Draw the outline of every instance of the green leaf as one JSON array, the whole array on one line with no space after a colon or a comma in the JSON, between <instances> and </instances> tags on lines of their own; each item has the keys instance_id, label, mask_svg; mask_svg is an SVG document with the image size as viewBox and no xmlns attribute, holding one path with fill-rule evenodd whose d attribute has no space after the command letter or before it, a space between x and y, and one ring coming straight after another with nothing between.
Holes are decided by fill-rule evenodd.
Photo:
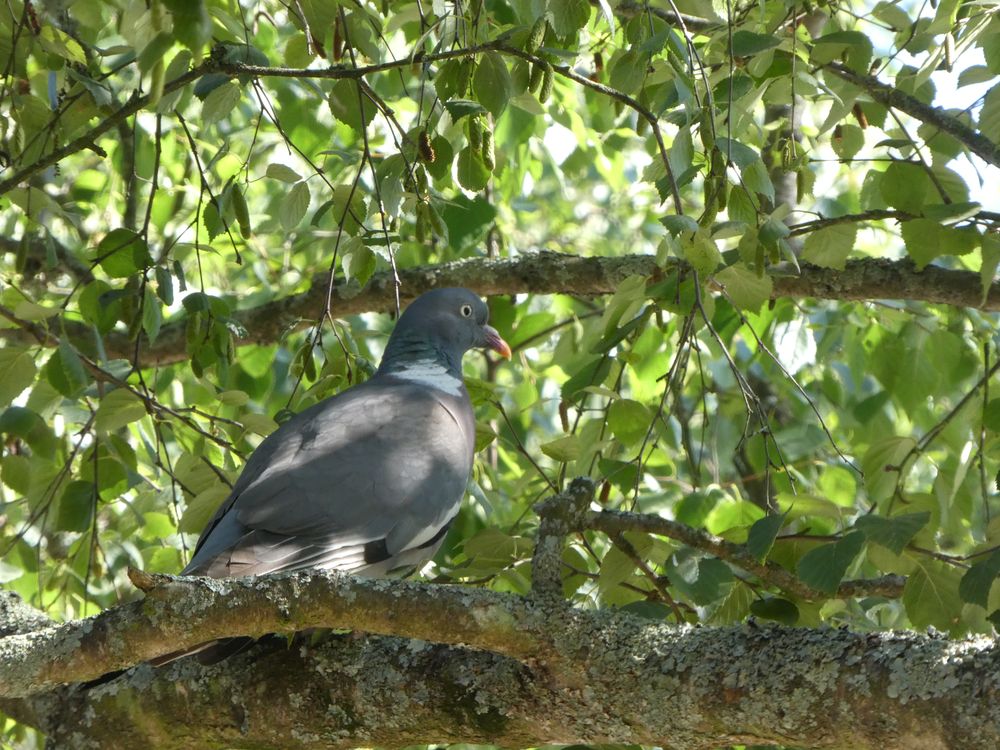
<instances>
[{"instance_id":1,"label":"green leaf","mask_svg":"<svg viewBox=\"0 0 1000 750\"><path fill-rule=\"evenodd\" d=\"M220 482L217 483L202 491L189 501L178 525L178 531L182 533L198 533L203 530L222 501L226 499L230 492L229 488Z\"/></svg>"},{"instance_id":2,"label":"green leaf","mask_svg":"<svg viewBox=\"0 0 1000 750\"><path fill-rule=\"evenodd\" d=\"M203 48L211 40L211 19L205 4L205 0L164 0L164 5L170 10L173 17L173 33L179 42L200 56ZM172 80L169 75L166 80Z\"/></svg>"},{"instance_id":3,"label":"green leaf","mask_svg":"<svg viewBox=\"0 0 1000 750\"><path fill-rule=\"evenodd\" d=\"M101 268L112 278L126 278L136 273L152 262L146 241L134 231L128 229L120 228L111 231L99 243L94 254L94 260L98 261Z\"/></svg>"},{"instance_id":4,"label":"green leaf","mask_svg":"<svg viewBox=\"0 0 1000 750\"><path fill-rule=\"evenodd\" d=\"M862 532L869 541L879 544L893 551L896 555L900 554L913 538L928 522L931 516L930 512L925 511L895 516L889 518L873 515L862 516L855 524L855 528Z\"/></svg>"},{"instance_id":5,"label":"green leaf","mask_svg":"<svg viewBox=\"0 0 1000 750\"><path fill-rule=\"evenodd\" d=\"M675 237L684 232L689 232L693 233L697 231L699 227L698 223L691 217L684 215L668 215L660 218L660 223Z\"/></svg>"},{"instance_id":6,"label":"green leaf","mask_svg":"<svg viewBox=\"0 0 1000 750\"><path fill-rule=\"evenodd\" d=\"M173 277L167 267L158 265L155 269L156 287L156 295L166 306L172 306L174 299L174 292Z\"/></svg>"},{"instance_id":7,"label":"green leaf","mask_svg":"<svg viewBox=\"0 0 1000 750\"><path fill-rule=\"evenodd\" d=\"M452 164L454 160L454 150L449 140L443 136L435 136L432 140L432 147L435 153L435 161L426 165L427 172L436 180L443 180L450 174Z\"/></svg>"},{"instance_id":8,"label":"green leaf","mask_svg":"<svg viewBox=\"0 0 1000 750\"><path fill-rule=\"evenodd\" d=\"M982 208L981 203L970 201L965 201L946 204L942 203L925 205L922 211L924 217L938 222L942 224L953 224L976 215Z\"/></svg>"},{"instance_id":9,"label":"green leaf","mask_svg":"<svg viewBox=\"0 0 1000 750\"><path fill-rule=\"evenodd\" d=\"M483 161L480 149L474 149L470 146L466 146L459 152L457 163L457 177L460 185L468 191L479 191L485 188L492 173Z\"/></svg>"},{"instance_id":10,"label":"green leaf","mask_svg":"<svg viewBox=\"0 0 1000 750\"><path fill-rule=\"evenodd\" d=\"M900 463L915 445L915 441L911 437L893 436L872 444L862 459L861 464L863 470L868 497L873 503L889 496L896 484Z\"/></svg>"},{"instance_id":11,"label":"green leaf","mask_svg":"<svg viewBox=\"0 0 1000 750\"><path fill-rule=\"evenodd\" d=\"M731 42L732 54L736 57L748 57L780 45L781 40L772 35L760 34L744 30L738 30L732 34Z\"/></svg>"},{"instance_id":12,"label":"green leaf","mask_svg":"<svg viewBox=\"0 0 1000 750\"><path fill-rule=\"evenodd\" d=\"M932 187L931 183L926 171L922 166L907 162L894 161L886 170L881 181L881 190L883 198L889 206L914 214L919 214L923 209L928 193Z\"/></svg>"},{"instance_id":13,"label":"green leaf","mask_svg":"<svg viewBox=\"0 0 1000 750\"><path fill-rule=\"evenodd\" d=\"M452 119L456 123L462 118L467 116L487 113L487 109L479 103L474 101L461 99L447 101L444 105Z\"/></svg>"},{"instance_id":14,"label":"green leaf","mask_svg":"<svg viewBox=\"0 0 1000 750\"><path fill-rule=\"evenodd\" d=\"M853 249L857 235L857 225L852 223L838 224L825 227L808 235L804 243L802 255L802 260L819 266L841 270L845 268L847 257Z\"/></svg>"},{"instance_id":15,"label":"green leaf","mask_svg":"<svg viewBox=\"0 0 1000 750\"><path fill-rule=\"evenodd\" d=\"M87 59L83 49L77 41L62 31L56 25L49 23L41 24L40 32L37 37L40 46L48 52L65 60L86 67Z\"/></svg>"},{"instance_id":16,"label":"green leaf","mask_svg":"<svg viewBox=\"0 0 1000 750\"><path fill-rule=\"evenodd\" d=\"M785 521L785 515L771 514L757 520L749 529L746 544L748 552L760 562L764 562L773 546L775 540Z\"/></svg>"},{"instance_id":17,"label":"green leaf","mask_svg":"<svg viewBox=\"0 0 1000 750\"><path fill-rule=\"evenodd\" d=\"M809 551L798 561L797 574L804 583L817 590L831 596L835 594L849 567L864 546L865 536L859 532L850 532L836 542L824 544Z\"/></svg>"},{"instance_id":18,"label":"green leaf","mask_svg":"<svg viewBox=\"0 0 1000 750\"><path fill-rule=\"evenodd\" d=\"M160 31L149 41L137 57L137 62L141 73L145 74L151 70L156 63L162 61L174 43L174 38L171 33Z\"/></svg>"},{"instance_id":19,"label":"green leaf","mask_svg":"<svg viewBox=\"0 0 1000 750\"><path fill-rule=\"evenodd\" d=\"M328 99L331 112L336 119L346 124L359 134L369 125L375 116L377 111L376 105L367 95L359 94L359 85L355 80L343 79L336 82L330 92Z\"/></svg>"},{"instance_id":20,"label":"green leaf","mask_svg":"<svg viewBox=\"0 0 1000 750\"><path fill-rule=\"evenodd\" d=\"M634 48L629 50L616 59L611 67L609 81L611 86L622 93L630 94L638 90L646 77L649 60L648 54Z\"/></svg>"},{"instance_id":21,"label":"green leaf","mask_svg":"<svg viewBox=\"0 0 1000 750\"><path fill-rule=\"evenodd\" d=\"M753 601L750 605L750 612L756 617L761 619L779 622L787 626L794 626L799 620L799 611L797 606L792 602L786 599L778 597L767 597L767 598Z\"/></svg>"},{"instance_id":22,"label":"green leaf","mask_svg":"<svg viewBox=\"0 0 1000 750\"><path fill-rule=\"evenodd\" d=\"M567 435L567 436L550 441L539 446L541 451L554 460L561 462L569 462L578 459L584 450L578 437L574 435Z\"/></svg>"},{"instance_id":23,"label":"green leaf","mask_svg":"<svg viewBox=\"0 0 1000 750\"><path fill-rule=\"evenodd\" d=\"M978 605L984 608L988 607L988 599L991 588L996 578L1000 573L1000 550L997 550L974 564L965 572L959 584L959 593L962 600L969 603Z\"/></svg>"},{"instance_id":24,"label":"green leaf","mask_svg":"<svg viewBox=\"0 0 1000 750\"><path fill-rule=\"evenodd\" d=\"M557 36L564 37L574 35L588 23L590 16L590 4L585 0L549 0L548 7L551 18L552 29Z\"/></svg>"},{"instance_id":25,"label":"green leaf","mask_svg":"<svg viewBox=\"0 0 1000 750\"><path fill-rule=\"evenodd\" d=\"M154 342L160 330L162 323L162 313L160 303L149 286L146 286L143 300L142 323L143 329L146 333L151 345Z\"/></svg>"},{"instance_id":26,"label":"green leaf","mask_svg":"<svg viewBox=\"0 0 1000 750\"><path fill-rule=\"evenodd\" d=\"M512 536L494 528L485 528L467 539L462 546L463 553L468 557L478 574L490 574L508 567L524 557L531 548L529 541L523 537Z\"/></svg>"},{"instance_id":27,"label":"green leaf","mask_svg":"<svg viewBox=\"0 0 1000 750\"><path fill-rule=\"evenodd\" d=\"M698 563L698 572L697 577L693 583L685 585L679 581L675 584L680 589L697 605L704 606L714 603L725 596L735 580L733 573L727 564L716 558L701 558Z\"/></svg>"},{"instance_id":28,"label":"green leaf","mask_svg":"<svg viewBox=\"0 0 1000 750\"><path fill-rule=\"evenodd\" d=\"M497 52L490 51L483 54L476 68L473 80L473 88L476 98L495 118L499 117L506 107L512 95L513 87L510 75L503 57Z\"/></svg>"},{"instance_id":29,"label":"green leaf","mask_svg":"<svg viewBox=\"0 0 1000 750\"><path fill-rule=\"evenodd\" d=\"M759 207L755 201L746 190L740 185L734 185L731 189L729 195L729 201L727 210L730 219L744 222L752 226L756 224L757 220L757 210Z\"/></svg>"},{"instance_id":30,"label":"green leaf","mask_svg":"<svg viewBox=\"0 0 1000 750\"><path fill-rule=\"evenodd\" d=\"M14 313L17 318L28 321L36 321L43 320L54 317L61 312L60 308L52 306L42 305L27 300L21 299L15 306Z\"/></svg>"},{"instance_id":31,"label":"green leaf","mask_svg":"<svg viewBox=\"0 0 1000 750\"><path fill-rule=\"evenodd\" d=\"M915 569L908 576L903 590L902 601L911 624L916 628L924 628L932 626L945 631L953 630L960 619L962 604L959 594L960 578L960 571L951 566L929 560L920 559Z\"/></svg>"},{"instance_id":32,"label":"green leaf","mask_svg":"<svg viewBox=\"0 0 1000 750\"><path fill-rule=\"evenodd\" d=\"M722 261L722 257L715 242L703 231L699 231L691 239L682 239L682 246L685 260L699 273L704 275L712 273Z\"/></svg>"},{"instance_id":33,"label":"green leaf","mask_svg":"<svg viewBox=\"0 0 1000 750\"><path fill-rule=\"evenodd\" d=\"M375 272L377 263L375 253L365 245L360 243L345 255L342 262L344 269L346 282L355 279L359 285L365 285Z\"/></svg>"},{"instance_id":34,"label":"green leaf","mask_svg":"<svg viewBox=\"0 0 1000 750\"><path fill-rule=\"evenodd\" d=\"M901 232L908 253L916 265L918 270L922 269L933 260L944 253L942 234L953 230L943 229L938 222L928 219L916 219L903 223Z\"/></svg>"},{"instance_id":35,"label":"green leaf","mask_svg":"<svg viewBox=\"0 0 1000 750\"><path fill-rule=\"evenodd\" d=\"M617 546L612 546L605 554L601 562L600 571L598 579L598 587L603 599L607 596L609 591L627 580L636 570L635 562Z\"/></svg>"},{"instance_id":36,"label":"green leaf","mask_svg":"<svg viewBox=\"0 0 1000 750\"><path fill-rule=\"evenodd\" d=\"M983 424L989 429L995 432L1000 432L1000 398L994 398L989 401L984 409L983 418Z\"/></svg>"},{"instance_id":37,"label":"green leaf","mask_svg":"<svg viewBox=\"0 0 1000 750\"><path fill-rule=\"evenodd\" d=\"M82 362L74 347L65 339L61 339L57 348L46 364L45 368L46 376L50 384L60 393L69 398L75 398L89 382L89 378Z\"/></svg>"},{"instance_id":38,"label":"green leaf","mask_svg":"<svg viewBox=\"0 0 1000 750\"><path fill-rule=\"evenodd\" d=\"M229 80L213 89L206 95L202 107L202 119L205 124L215 123L230 115L239 103L242 97L242 92L238 84L233 81Z\"/></svg>"},{"instance_id":39,"label":"green leaf","mask_svg":"<svg viewBox=\"0 0 1000 750\"><path fill-rule=\"evenodd\" d=\"M360 231L366 216L366 209L363 192L359 189L354 189L349 185L339 185L333 189L331 200L318 210L312 224L317 225L324 212L329 210L334 223L350 235L357 235Z\"/></svg>"},{"instance_id":40,"label":"green leaf","mask_svg":"<svg viewBox=\"0 0 1000 750\"><path fill-rule=\"evenodd\" d=\"M282 226L287 232L296 227L304 216L310 203L310 194L307 183L303 181L295 184L282 200L279 206L279 219Z\"/></svg>"},{"instance_id":41,"label":"green leaf","mask_svg":"<svg viewBox=\"0 0 1000 750\"><path fill-rule=\"evenodd\" d=\"M996 84L986 93L979 117L979 131L994 143L1000 142L1000 84Z\"/></svg>"},{"instance_id":42,"label":"green leaf","mask_svg":"<svg viewBox=\"0 0 1000 750\"><path fill-rule=\"evenodd\" d=\"M608 410L608 425L615 437L626 446L630 446L642 440L650 426L652 416L649 409L640 402L628 399L620 399L612 402Z\"/></svg>"},{"instance_id":43,"label":"green leaf","mask_svg":"<svg viewBox=\"0 0 1000 750\"><path fill-rule=\"evenodd\" d=\"M29 408L14 406L10 406L0 414L0 433L16 436L26 441L39 455L48 456L54 455L56 447L56 439L52 430L37 412Z\"/></svg>"},{"instance_id":44,"label":"green leaf","mask_svg":"<svg viewBox=\"0 0 1000 750\"><path fill-rule=\"evenodd\" d=\"M309 50L308 40L304 32L300 32L293 35L288 41L285 46L285 62L289 67L306 68L312 61L315 57Z\"/></svg>"},{"instance_id":45,"label":"green leaf","mask_svg":"<svg viewBox=\"0 0 1000 750\"><path fill-rule=\"evenodd\" d=\"M146 407L140 399L130 391L124 388L120 388L110 392L103 397L95 414L95 426L98 432L109 432L117 430L132 422L139 420L146 415Z\"/></svg>"},{"instance_id":46,"label":"green leaf","mask_svg":"<svg viewBox=\"0 0 1000 750\"><path fill-rule=\"evenodd\" d=\"M773 289L773 281L769 275L759 275L748 267L742 261L732 265L715 274L715 279L721 284L732 301L738 308L758 312L761 306L770 299Z\"/></svg>"},{"instance_id":47,"label":"green leaf","mask_svg":"<svg viewBox=\"0 0 1000 750\"><path fill-rule=\"evenodd\" d=\"M60 499L56 519L56 529L63 531L82 532L88 530L91 526L93 515L96 510L97 493L93 482L76 480L68 483Z\"/></svg>"},{"instance_id":48,"label":"green leaf","mask_svg":"<svg viewBox=\"0 0 1000 750\"><path fill-rule=\"evenodd\" d=\"M0 406L6 406L21 394L23 390L33 383L36 373L36 368L33 357L25 350L9 346L0 349Z\"/></svg>"},{"instance_id":49,"label":"green leaf","mask_svg":"<svg viewBox=\"0 0 1000 750\"><path fill-rule=\"evenodd\" d=\"M295 184L301 180L301 176L292 168L284 164L276 162L272 162L267 166L265 174L266 177L280 180L286 183Z\"/></svg>"},{"instance_id":50,"label":"green leaf","mask_svg":"<svg viewBox=\"0 0 1000 750\"><path fill-rule=\"evenodd\" d=\"M635 463L628 462L611 459L602 458L597 462L600 475L616 486L623 495L633 491L638 474L638 468Z\"/></svg>"},{"instance_id":51,"label":"green leaf","mask_svg":"<svg viewBox=\"0 0 1000 750\"><path fill-rule=\"evenodd\" d=\"M873 45L868 36L859 31L836 31L815 39L810 59L818 65L823 65L845 56L848 66L856 72L867 74L873 51Z\"/></svg>"}]
</instances>

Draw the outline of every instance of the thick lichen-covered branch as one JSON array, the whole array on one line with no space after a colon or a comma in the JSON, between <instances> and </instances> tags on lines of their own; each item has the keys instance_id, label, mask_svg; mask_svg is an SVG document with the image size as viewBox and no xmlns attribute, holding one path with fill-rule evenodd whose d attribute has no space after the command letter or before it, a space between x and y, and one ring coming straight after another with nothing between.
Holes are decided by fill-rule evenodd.
<instances>
[{"instance_id":1,"label":"thick lichen-covered branch","mask_svg":"<svg viewBox=\"0 0 1000 750\"><path fill-rule=\"evenodd\" d=\"M401 300L405 303L433 287L465 286L485 296L524 293L593 296L614 293L623 280L632 275L647 276L652 284L677 271L681 264L658 265L654 256L587 257L551 252L540 252L509 259L478 258L399 270ZM1000 284L992 284L984 302L978 273L929 266L918 272L909 260L862 259L848 262L843 271L802 264L801 273L783 269L773 276L772 298L814 298L847 301L884 300L908 300L1000 311ZM322 317L327 304L328 277L323 274L307 292L286 296L253 308L234 311L232 318L248 331L248 336L236 344L272 344L292 330L304 328ZM137 352L142 366L161 366L187 359L186 322L182 319L164 324L154 344L137 344L122 332L113 332L104 338L104 351L109 358L131 359ZM352 283L334 284L328 312L334 316L395 309L395 284L391 272L376 273L363 289ZM87 327L75 321L53 318L48 325L67 334L83 353L93 349L93 334ZM35 332L21 328L0 329L0 339L37 343Z\"/></svg>"},{"instance_id":2,"label":"thick lichen-covered branch","mask_svg":"<svg viewBox=\"0 0 1000 750\"><path fill-rule=\"evenodd\" d=\"M331 635L322 641L288 646L277 638L208 669L188 659L159 670L144 666L99 686L62 688L22 699L0 699L2 709L28 717L49 736L49 748L200 748L204 747L339 748L468 742L520 747L560 743L635 744L703 750L730 744L790 745L797 747L895 750L997 747L1000 742L1000 653L993 639L956 641L910 633L854 633L846 630L740 626L724 628L672 627L612 610L580 610L555 607L544 613L547 645L520 659L486 650L392 637ZM514 618L517 606L511 598L484 591ZM492 618L476 628L504 627ZM475 620L481 611L473 608L462 619Z\"/></svg>"},{"instance_id":3,"label":"thick lichen-covered branch","mask_svg":"<svg viewBox=\"0 0 1000 750\"><path fill-rule=\"evenodd\" d=\"M522 658L540 649L540 631L531 625L533 608L524 599L466 587L431 586L427 584L354 578L336 573L308 572L257 579L249 578L216 579L145 576L146 599L105 611L94 617L28 633L18 633L0 639L0 696L23 696L69 682L88 681L162 655L225 637L290 633L317 627L350 628L448 643L463 643Z\"/></svg>"}]
</instances>

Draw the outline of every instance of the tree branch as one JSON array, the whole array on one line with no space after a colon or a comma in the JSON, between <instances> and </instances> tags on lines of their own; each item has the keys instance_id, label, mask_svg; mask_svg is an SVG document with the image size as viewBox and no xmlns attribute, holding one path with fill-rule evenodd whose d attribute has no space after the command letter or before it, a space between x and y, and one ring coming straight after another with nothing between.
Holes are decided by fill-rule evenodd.
<instances>
[{"instance_id":1,"label":"tree branch","mask_svg":"<svg viewBox=\"0 0 1000 750\"><path fill-rule=\"evenodd\" d=\"M400 269L401 300L405 303L431 288L446 286L465 286L483 295L530 293L593 296L613 293L624 279L633 275L647 276L654 284L681 267L675 260L660 268L653 256L585 257L544 251L511 259L468 259L440 265ZM918 272L909 260L858 259L849 262L843 271L802 264L800 274L789 273L780 266L775 272L772 298L815 298L845 301L908 300L1000 311L1000 284L993 284L983 306L979 275L970 271L946 269L931 265ZM238 345L273 343L290 330L305 328L322 315L327 303L327 276L317 277L309 291L281 298L255 308L234 311L232 317L250 332ZM395 309L395 287L391 272L377 273L362 290L350 282L334 285L329 311L334 317ZM140 363L146 367L167 365L187 359L184 318L164 325L152 347L144 342L140 348ZM74 320L53 318L50 325L66 334L80 351L93 353L92 331ZM135 341L117 330L103 339L107 357L131 359L136 350ZM0 339L20 343L38 343L37 331L19 327L0 329Z\"/></svg>"},{"instance_id":2,"label":"tree branch","mask_svg":"<svg viewBox=\"0 0 1000 750\"><path fill-rule=\"evenodd\" d=\"M580 520L577 530L596 529L614 538L627 531L638 531L664 536L712 555L752 574L769 584L800 598L813 601L831 598L829 595L812 588L780 565L769 561L762 563L742 545L734 543L699 529L657 515L606 510L599 512L590 512ZM906 578L896 575L888 575L877 579L844 581L832 598L852 598L860 596L880 596L890 598L900 598Z\"/></svg>"},{"instance_id":3,"label":"tree branch","mask_svg":"<svg viewBox=\"0 0 1000 750\"><path fill-rule=\"evenodd\" d=\"M831 62L825 68L839 77L865 90L875 101L903 112L921 121L935 126L954 137L985 161L1000 168L1000 146L962 121L939 108L924 103L910 94L882 82L873 76L860 74L837 62Z\"/></svg>"},{"instance_id":4,"label":"tree branch","mask_svg":"<svg viewBox=\"0 0 1000 750\"><path fill-rule=\"evenodd\" d=\"M1000 739L1000 651L993 638L958 641L910 633L854 633L845 630L747 626L720 628L672 627L612 610L559 609L531 611L531 627L545 628L545 643L518 658L487 651L388 637L336 637L291 649L272 641L208 669L189 659L158 670L145 666L101 686L64 688L22 699L0 699L2 710L33 720L49 737L49 748L187 748L218 747L344 748L458 742L475 742L524 747L551 743L638 744L701 750L731 744L780 744L800 747L895 750L997 747ZM240 583L198 581L189 586L168 585L169 596L192 620L226 619L230 601L239 611L250 588L268 602L260 614L277 621L300 606L289 594L304 594L309 601L326 586L331 597L322 620L397 629L411 628L411 603L452 636L463 628L481 643L489 631L495 644L507 642L526 612L524 600L487 591L302 574ZM169 601L124 606L134 619L121 619L114 637L129 639L132 626L145 629L151 613L172 620ZM83 648L97 633L62 628L63 640L49 643L66 657ZM260 630L251 619L243 618L243 632ZM451 608L465 598L473 605L460 613ZM350 589L358 596L352 603L341 596ZM446 612L436 615L437 602L446 602ZM5 663L3 685L13 683Z\"/></svg>"},{"instance_id":5,"label":"tree branch","mask_svg":"<svg viewBox=\"0 0 1000 750\"><path fill-rule=\"evenodd\" d=\"M146 591L146 599L110 609L94 617L26 634L22 633L0 638L0 696L21 697L65 683L88 681L162 655L221 638L239 636L260 637L270 633L291 633L312 628L348 628L453 644L461 643L524 659L542 648L544 640L526 599L465 587L354 578L338 573L310 572L259 578L214 579L133 573L134 581Z\"/></svg>"},{"instance_id":6,"label":"tree branch","mask_svg":"<svg viewBox=\"0 0 1000 750\"><path fill-rule=\"evenodd\" d=\"M579 527L594 496L595 486L591 479L584 477L574 479L567 490L536 505L535 509L541 519L532 560L532 594L539 599L562 599L562 556L564 540L567 534Z\"/></svg>"}]
</instances>

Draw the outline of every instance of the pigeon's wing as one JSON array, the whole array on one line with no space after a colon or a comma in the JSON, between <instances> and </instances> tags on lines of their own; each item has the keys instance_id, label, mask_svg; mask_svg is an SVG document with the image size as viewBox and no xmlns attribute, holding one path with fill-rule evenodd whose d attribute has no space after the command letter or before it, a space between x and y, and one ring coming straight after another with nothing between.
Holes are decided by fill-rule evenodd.
<instances>
[{"instance_id":1,"label":"pigeon's wing","mask_svg":"<svg viewBox=\"0 0 1000 750\"><path fill-rule=\"evenodd\" d=\"M312 407L281 426L254 453L231 494L208 525L184 574L220 577L316 567L380 574L397 567L410 566L430 557L460 506L472 467L474 447L474 422L467 396L452 397L416 384L370 382Z\"/></svg>"}]
</instances>

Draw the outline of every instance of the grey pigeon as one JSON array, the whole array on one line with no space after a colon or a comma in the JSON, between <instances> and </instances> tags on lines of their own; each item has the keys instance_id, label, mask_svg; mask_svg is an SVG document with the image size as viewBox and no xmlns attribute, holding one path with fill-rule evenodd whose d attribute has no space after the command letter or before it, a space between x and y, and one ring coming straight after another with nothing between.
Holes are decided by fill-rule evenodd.
<instances>
[{"instance_id":1,"label":"grey pigeon","mask_svg":"<svg viewBox=\"0 0 1000 750\"><path fill-rule=\"evenodd\" d=\"M217 577L253 575L310 568L344 570L362 576L384 576L412 570L433 557L459 509L474 464L475 418L461 372L463 354L473 348L488 348L510 359L510 347L489 324L486 303L466 288L445 288L424 293L403 312L388 342L380 365L373 378L312 406L287 421L263 441L249 459L233 489L207 525L183 574ZM165 663L179 654L172 654L153 663Z\"/></svg>"}]
</instances>

